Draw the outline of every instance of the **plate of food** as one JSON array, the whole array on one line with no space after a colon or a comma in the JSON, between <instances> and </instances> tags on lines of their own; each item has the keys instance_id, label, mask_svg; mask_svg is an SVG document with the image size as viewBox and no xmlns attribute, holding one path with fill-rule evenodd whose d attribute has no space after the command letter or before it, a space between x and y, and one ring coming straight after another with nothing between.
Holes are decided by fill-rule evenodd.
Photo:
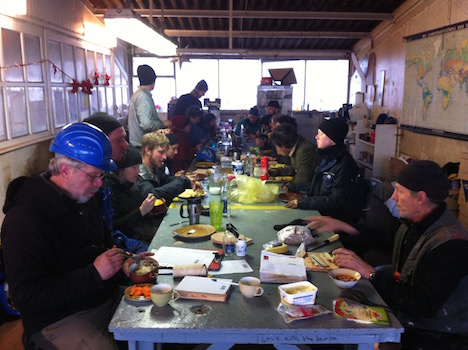
<instances>
[{"instance_id":1,"label":"plate of food","mask_svg":"<svg viewBox=\"0 0 468 350\"><path fill-rule=\"evenodd\" d=\"M195 166L198 168L204 169L208 169L215 165L215 163L214 162L204 161L198 161L200 162L196 162Z\"/></svg>"},{"instance_id":2,"label":"plate of food","mask_svg":"<svg viewBox=\"0 0 468 350\"><path fill-rule=\"evenodd\" d=\"M132 304L142 304L147 303L152 300L151 299L150 292L150 288L155 284L147 283L139 283L141 284L136 284L128 287L125 289L124 296L127 301Z\"/></svg>"},{"instance_id":3,"label":"plate of food","mask_svg":"<svg viewBox=\"0 0 468 350\"><path fill-rule=\"evenodd\" d=\"M299 193L289 192L286 192L278 194L278 200L286 203L292 200L298 199L303 197L306 195Z\"/></svg>"},{"instance_id":4,"label":"plate of food","mask_svg":"<svg viewBox=\"0 0 468 350\"><path fill-rule=\"evenodd\" d=\"M178 195L178 198L182 199L201 198L205 196L207 194L202 190L204 189L197 189L195 190L191 189L186 189L185 191Z\"/></svg>"},{"instance_id":5,"label":"plate of food","mask_svg":"<svg viewBox=\"0 0 468 350\"><path fill-rule=\"evenodd\" d=\"M196 224L192 225L184 226L173 231L173 234L178 238L185 241L194 240L200 240L209 239L212 234L216 232L216 228L213 226L205 224Z\"/></svg>"}]
</instances>

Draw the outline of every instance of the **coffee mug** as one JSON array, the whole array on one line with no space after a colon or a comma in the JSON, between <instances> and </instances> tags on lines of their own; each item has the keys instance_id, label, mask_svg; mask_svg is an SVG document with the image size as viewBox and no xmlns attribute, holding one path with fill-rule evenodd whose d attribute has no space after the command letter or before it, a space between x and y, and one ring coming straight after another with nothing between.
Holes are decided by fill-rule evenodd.
<instances>
[{"instance_id":1,"label":"coffee mug","mask_svg":"<svg viewBox=\"0 0 468 350\"><path fill-rule=\"evenodd\" d=\"M151 299L156 306L162 307L168 304L170 300L177 300L180 296L178 292L173 290L173 286L169 284L156 284L150 288L150 295Z\"/></svg>"},{"instance_id":2,"label":"coffee mug","mask_svg":"<svg viewBox=\"0 0 468 350\"><path fill-rule=\"evenodd\" d=\"M188 202L181 205L180 210L180 216L183 218L189 218L189 224L192 225L199 224L200 215L201 213L202 207L200 203L192 203ZM188 208L187 209L187 216L184 216L184 207Z\"/></svg>"},{"instance_id":3,"label":"coffee mug","mask_svg":"<svg viewBox=\"0 0 468 350\"><path fill-rule=\"evenodd\" d=\"M246 276L248 277L244 277L239 280L239 288L244 297L248 298L252 298L256 296L260 296L263 294L264 290L262 286L261 287L261 282L258 278L250 276Z\"/></svg>"}]
</instances>

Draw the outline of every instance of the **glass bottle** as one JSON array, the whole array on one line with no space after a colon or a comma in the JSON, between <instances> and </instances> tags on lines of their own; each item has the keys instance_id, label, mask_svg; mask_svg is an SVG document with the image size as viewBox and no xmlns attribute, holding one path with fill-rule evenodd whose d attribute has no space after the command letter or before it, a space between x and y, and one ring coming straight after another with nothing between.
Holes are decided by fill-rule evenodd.
<instances>
[{"instance_id":1,"label":"glass bottle","mask_svg":"<svg viewBox=\"0 0 468 350\"><path fill-rule=\"evenodd\" d=\"M230 217L231 213L230 195L229 190L229 180L227 175L223 176L222 181L220 199L223 203L223 216L228 217Z\"/></svg>"}]
</instances>

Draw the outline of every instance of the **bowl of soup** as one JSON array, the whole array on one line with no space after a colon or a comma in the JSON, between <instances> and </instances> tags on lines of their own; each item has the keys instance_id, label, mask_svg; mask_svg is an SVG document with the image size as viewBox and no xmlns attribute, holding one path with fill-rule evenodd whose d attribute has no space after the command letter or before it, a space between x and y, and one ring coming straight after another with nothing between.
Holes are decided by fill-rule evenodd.
<instances>
[{"instance_id":1,"label":"bowl of soup","mask_svg":"<svg viewBox=\"0 0 468 350\"><path fill-rule=\"evenodd\" d=\"M361 274L358 272L350 269L344 268L338 268L330 271L330 276L334 283L340 288L346 289L354 287L361 278Z\"/></svg>"},{"instance_id":2,"label":"bowl of soup","mask_svg":"<svg viewBox=\"0 0 468 350\"><path fill-rule=\"evenodd\" d=\"M153 259L147 259L141 260L139 264L133 263L130 267L130 277L134 283L154 283L155 280L158 273L159 265L157 261Z\"/></svg>"}]
</instances>

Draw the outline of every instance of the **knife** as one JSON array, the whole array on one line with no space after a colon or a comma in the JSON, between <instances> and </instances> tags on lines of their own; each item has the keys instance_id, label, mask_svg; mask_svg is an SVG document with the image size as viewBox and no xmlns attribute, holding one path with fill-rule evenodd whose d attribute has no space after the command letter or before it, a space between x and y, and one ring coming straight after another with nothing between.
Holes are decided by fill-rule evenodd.
<instances>
[{"instance_id":1,"label":"knife","mask_svg":"<svg viewBox=\"0 0 468 350\"><path fill-rule=\"evenodd\" d=\"M316 246L311 247L307 247L307 252L312 251L327 245L338 240L340 238L339 234L335 234L333 235L324 241L320 244Z\"/></svg>"}]
</instances>

